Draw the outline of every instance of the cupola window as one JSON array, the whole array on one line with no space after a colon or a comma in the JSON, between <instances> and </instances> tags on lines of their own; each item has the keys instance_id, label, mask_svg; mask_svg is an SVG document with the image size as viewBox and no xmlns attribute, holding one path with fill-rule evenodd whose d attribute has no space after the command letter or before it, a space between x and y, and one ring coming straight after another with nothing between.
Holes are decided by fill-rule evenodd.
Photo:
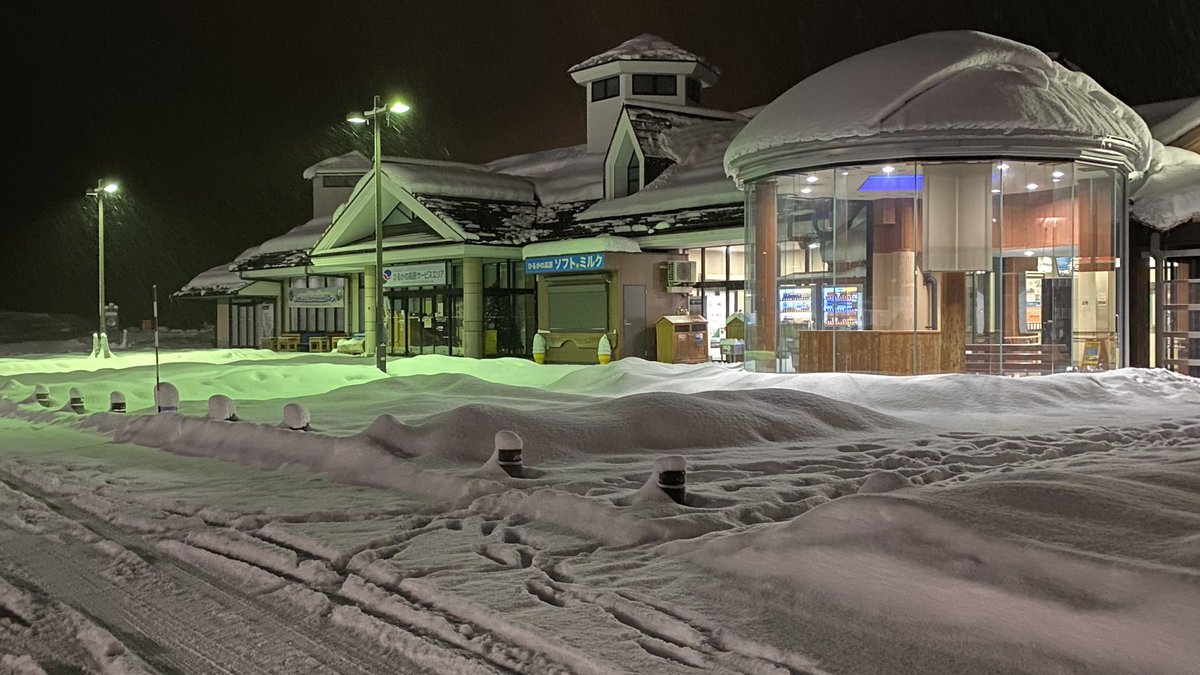
<instances>
[{"instance_id":1,"label":"cupola window","mask_svg":"<svg viewBox=\"0 0 1200 675\"><path fill-rule=\"evenodd\" d=\"M616 97L620 94L619 76L613 76L600 80L594 81L591 86L591 99L593 102Z\"/></svg>"},{"instance_id":2,"label":"cupola window","mask_svg":"<svg viewBox=\"0 0 1200 675\"><path fill-rule=\"evenodd\" d=\"M634 74L633 79L633 94L640 95L673 96L677 94L677 75L640 75Z\"/></svg>"}]
</instances>

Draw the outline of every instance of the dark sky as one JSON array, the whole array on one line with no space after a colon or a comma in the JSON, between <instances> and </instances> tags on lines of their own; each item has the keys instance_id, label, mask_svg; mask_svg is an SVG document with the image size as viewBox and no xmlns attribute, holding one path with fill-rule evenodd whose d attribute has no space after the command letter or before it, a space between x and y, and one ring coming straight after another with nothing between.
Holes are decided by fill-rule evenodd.
<instances>
[{"instance_id":1,"label":"dark sky","mask_svg":"<svg viewBox=\"0 0 1200 675\"><path fill-rule=\"evenodd\" d=\"M385 136L385 153L475 161L584 142L584 97L565 72L571 65L646 31L705 57L724 71L720 82L705 94L705 106L733 110L766 103L809 74L850 55L932 29L974 28L1060 52L1116 95L1133 104L1200 94L1200 2L1185 0L946 2L856 0L851 2L641 1L319 1L52 1L9 3L0 32L3 55L3 186L0 197L0 309L93 315L95 304L96 268L95 205L83 193L106 175L121 180L124 192L106 216L108 298L122 305L124 322L148 316L151 283L166 295L200 272L308 219L309 188L300 175L307 165L363 144L342 120L348 111L368 106L373 94L400 93L415 107L400 129ZM211 315L178 303L163 307L164 324L186 324Z\"/></svg>"}]
</instances>

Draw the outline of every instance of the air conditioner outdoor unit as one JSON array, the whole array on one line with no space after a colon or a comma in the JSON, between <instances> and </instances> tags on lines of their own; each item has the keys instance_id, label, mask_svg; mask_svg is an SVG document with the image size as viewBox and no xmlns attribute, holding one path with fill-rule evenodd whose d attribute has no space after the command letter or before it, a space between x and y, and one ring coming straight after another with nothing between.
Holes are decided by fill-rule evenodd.
<instances>
[{"instance_id":1,"label":"air conditioner outdoor unit","mask_svg":"<svg viewBox=\"0 0 1200 675\"><path fill-rule=\"evenodd\" d=\"M693 261L669 261L667 267L667 287L673 287L694 284L699 281L699 271L698 264Z\"/></svg>"}]
</instances>

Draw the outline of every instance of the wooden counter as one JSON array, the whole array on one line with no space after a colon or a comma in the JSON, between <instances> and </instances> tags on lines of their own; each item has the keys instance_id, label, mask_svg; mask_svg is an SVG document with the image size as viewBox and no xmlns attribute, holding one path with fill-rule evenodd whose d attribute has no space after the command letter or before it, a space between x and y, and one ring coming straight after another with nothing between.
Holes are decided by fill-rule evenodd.
<instances>
[{"instance_id":1,"label":"wooden counter","mask_svg":"<svg viewBox=\"0 0 1200 675\"><path fill-rule=\"evenodd\" d=\"M965 340L964 335L938 331L797 331L794 335L794 347L788 346L795 372L850 372L901 375L953 372L962 372ZM914 344L916 364L914 368Z\"/></svg>"}]
</instances>

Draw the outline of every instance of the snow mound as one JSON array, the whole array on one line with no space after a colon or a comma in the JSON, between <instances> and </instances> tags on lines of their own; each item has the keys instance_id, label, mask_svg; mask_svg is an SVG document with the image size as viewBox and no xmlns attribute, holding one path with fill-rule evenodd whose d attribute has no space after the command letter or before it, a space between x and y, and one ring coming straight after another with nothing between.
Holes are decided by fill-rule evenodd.
<instances>
[{"instance_id":1,"label":"snow mound","mask_svg":"<svg viewBox=\"0 0 1200 675\"><path fill-rule=\"evenodd\" d=\"M889 416L815 394L774 389L745 392L713 391L692 395L673 393L649 393L596 402L566 403L544 412L491 405L469 404L409 425L391 416L380 416L363 435L404 456L431 456L456 462L481 463L492 453L495 432L512 429L523 439L525 459L534 463L573 456L621 454L636 450L694 450L802 440L845 433L895 429L906 424Z\"/></svg>"},{"instance_id":2,"label":"snow mound","mask_svg":"<svg viewBox=\"0 0 1200 675\"><path fill-rule=\"evenodd\" d=\"M1200 220L1200 155L1184 149L1156 144L1156 159L1161 167L1149 175L1133 197L1132 214L1139 221L1153 228L1164 231L1190 220Z\"/></svg>"}]
</instances>

